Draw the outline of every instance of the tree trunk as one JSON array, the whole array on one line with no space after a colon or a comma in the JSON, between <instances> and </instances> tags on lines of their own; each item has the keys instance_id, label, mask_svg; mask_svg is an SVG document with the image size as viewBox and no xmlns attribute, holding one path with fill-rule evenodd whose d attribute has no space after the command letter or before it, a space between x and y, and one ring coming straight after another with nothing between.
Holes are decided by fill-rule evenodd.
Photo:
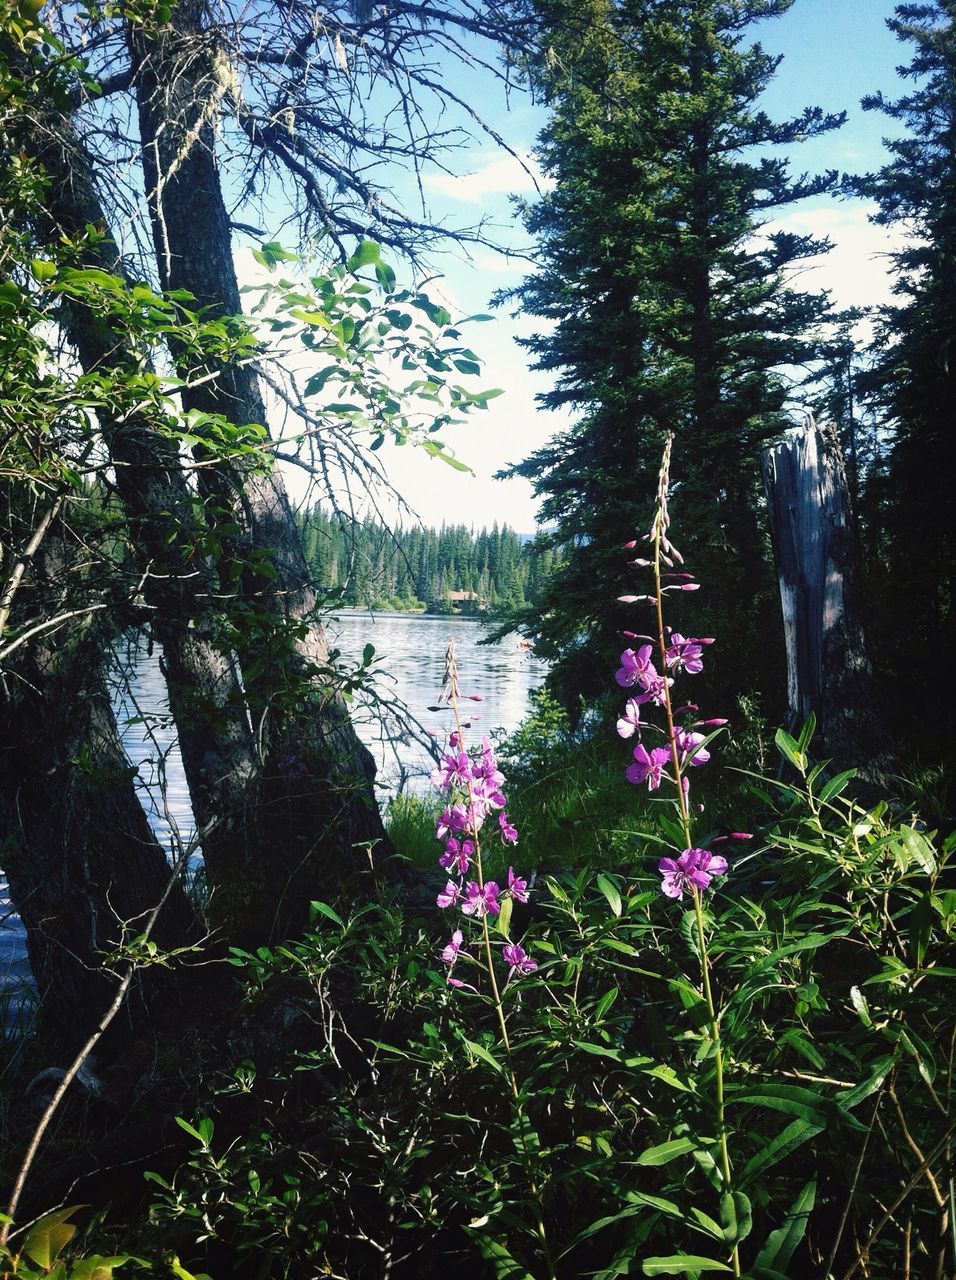
<instances>
[{"instance_id":1,"label":"tree trunk","mask_svg":"<svg viewBox=\"0 0 956 1280\"><path fill-rule=\"evenodd\" d=\"M149 913L168 894L151 938L163 949L181 946L195 936L192 913L179 883L171 884L171 869L148 824L116 726L106 676L107 629L93 616L23 645L5 664L0 689L0 849L12 900L26 928L29 958L41 999L41 1045L69 1055L88 1036L110 1001L116 984L103 965L104 955L143 931ZM17 602L32 600L38 583L75 579L76 563L67 559L66 541L53 530L38 553ZM145 999L165 986L162 969L145 968L131 993L125 1021L143 1022ZM35 605L16 609L16 627L27 626L37 617Z\"/></svg>"},{"instance_id":2,"label":"tree trunk","mask_svg":"<svg viewBox=\"0 0 956 1280\"><path fill-rule=\"evenodd\" d=\"M239 566L243 600L256 603L236 644L247 697L264 758L263 795L271 837L261 849L255 899L273 933L284 934L306 922L309 899L328 892L328 882L368 871L371 849L378 858L390 850L374 794L374 762L357 738L329 669L329 648L317 612L316 598L281 473L228 460L199 470L207 509L223 512L226 550ZM214 32L203 29L204 0L185 0L177 6L169 31L154 37L131 36L145 177L156 253L164 288L189 290L211 315L238 315L242 309L232 254L231 232L214 151L216 112L228 78ZM266 411L254 368L235 364L219 369L217 378L183 394L185 407L223 416L237 425L266 424Z\"/></svg>"},{"instance_id":3,"label":"tree trunk","mask_svg":"<svg viewBox=\"0 0 956 1280\"><path fill-rule=\"evenodd\" d=\"M864 640L857 574L857 548L850 521L846 476L836 427L832 423L819 428L809 416L806 426L788 431L784 441L764 450L763 469L781 597L788 670L789 730L796 732L812 711L817 719L816 756L832 758L840 767L855 767L870 781L881 782L893 762L889 735L881 715L876 683Z\"/></svg>"},{"instance_id":4,"label":"tree trunk","mask_svg":"<svg viewBox=\"0 0 956 1280\"><path fill-rule=\"evenodd\" d=\"M134 552L153 631L163 648L163 666L194 814L200 834L210 890L209 915L213 925L232 941L249 942L258 928L248 923L248 888L258 874L259 854L264 834L260 824L257 759L243 692L231 654L224 641L217 580L199 547L206 528L195 497L186 483L176 441L159 431L146 412L121 413L99 412L98 422L115 468L115 484L128 519L127 534ZM106 219L95 190L87 156L66 121L62 121L40 158L54 180L49 210L53 232L80 238L90 224L106 229ZM119 329L80 305L66 307L61 320L86 373L132 370L136 365ZM126 277L116 244L108 234L90 248L86 264Z\"/></svg>"}]
</instances>

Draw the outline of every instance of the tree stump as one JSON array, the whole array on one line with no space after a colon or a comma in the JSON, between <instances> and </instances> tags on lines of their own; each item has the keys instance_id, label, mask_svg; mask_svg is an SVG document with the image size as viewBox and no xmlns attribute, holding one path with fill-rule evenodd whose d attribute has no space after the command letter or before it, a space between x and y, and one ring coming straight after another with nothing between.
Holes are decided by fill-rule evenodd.
<instances>
[{"instance_id":1,"label":"tree stump","mask_svg":"<svg viewBox=\"0 0 956 1280\"><path fill-rule=\"evenodd\" d=\"M809 413L805 425L788 431L783 441L763 450L763 474L781 596L788 675L788 729L795 734L812 711L816 717L815 756L830 758L841 767L855 767L869 782L882 783L893 765L892 742L881 712L876 681L865 643L858 578L858 551L850 514L846 474L836 425L818 426Z\"/></svg>"}]
</instances>

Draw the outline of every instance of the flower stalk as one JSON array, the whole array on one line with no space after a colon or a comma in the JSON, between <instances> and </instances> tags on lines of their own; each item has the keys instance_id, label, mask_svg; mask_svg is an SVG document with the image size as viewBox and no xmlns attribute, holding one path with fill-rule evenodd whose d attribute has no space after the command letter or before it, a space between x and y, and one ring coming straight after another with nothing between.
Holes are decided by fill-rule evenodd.
<instances>
[{"instance_id":1,"label":"flower stalk","mask_svg":"<svg viewBox=\"0 0 956 1280\"><path fill-rule=\"evenodd\" d=\"M664 572L684 560L669 538L669 472L673 435L668 436L665 444L654 515L647 537L652 547L651 559L638 558L630 563L653 571L653 591L651 595L619 597L625 603L645 601L653 606L657 628L652 643L637 650L625 649L616 678L619 684L639 690L628 702L625 714L618 722L618 734L627 737L640 732L640 706L647 701L662 707L666 724L666 747L648 750L639 743L634 749L634 763L627 769L627 780L657 790L666 775L675 787L677 808L685 846L678 859L664 858L659 863L664 894L679 899L687 889L694 908L703 997L707 1007L715 1076L715 1114L724 1191L734 1192L726 1118L724 1083L724 1060L720 1022L711 977L702 896L714 875L724 875L729 868L725 858L694 846L686 769L708 762L707 737L677 723L671 692L674 681L667 671L696 674L703 669L703 648L711 639L689 639L665 627L664 599L667 592L696 590L699 586L688 572ZM734 1276L741 1276L739 1249L735 1244L730 1258ZM655 646L662 671L659 675L650 658ZM697 711L692 704L681 710ZM714 725L712 720L698 725Z\"/></svg>"},{"instance_id":2,"label":"flower stalk","mask_svg":"<svg viewBox=\"0 0 956 1280\"><path fill-rule=\"evenodd\" d=\"M446 666L439 703L446 703L453 715L454 729L440 765L431 780L449 793L450 803L438 820L436 835L446 843L439 862L443 869L457 873L458 881L450 879L437 898L438 907L460 906L463 916L478 919L481 927L480 946L492 1004L497 1018L525 1172L535 1209L535 1228L548 1280L556 1280L556 1272L545 1225L542 1196L535 1169L535 1157L526 1140L523 1103L515 1069L502 994L513 978L533 974L539 967L521 946L508 940L509 927L501 929L505 939L500 953L509 971L503 988L498 980L490 921L506 909L509 921L512 902L528 903L528 882L509 867L507 885L503 891L495 881L485 879L481 832L488 817L497 812L501 844L514 846L519 835L508 818L501 786L504 781L488 738L483 740L480 761L473 760L465 747L455 643L451 639L446 655ZM463 930L457 929L441 954L448 968L448 984L453 987L469 986L452 975L464 941ZM466 875L473 869L475 879L466 882Z\"/></svg>"}]
</instances>

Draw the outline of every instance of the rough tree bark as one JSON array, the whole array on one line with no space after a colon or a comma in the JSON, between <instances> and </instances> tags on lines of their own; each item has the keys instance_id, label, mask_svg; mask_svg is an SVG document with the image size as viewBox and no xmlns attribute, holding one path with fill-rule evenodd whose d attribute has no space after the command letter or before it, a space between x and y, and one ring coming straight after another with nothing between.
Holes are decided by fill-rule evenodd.
<instances>
[{"instance_id":1,"label":"rough tree bark","mask_svg":"<svg viewBox=\"0 0 956 1280\"><path fill-rule=\"evenodd\" d=\"M96 614L27 643L5 660L0 685L0 822L3 868L8 876L11 898L25 926L31 966L41 998L41 1045L69 1055L87 1036L109 1003L116 982L103 967L103 957L126 936L135 937L165 892L168 896L152 938L164 949L181 946L197 936L192 913L179 883L171 883L171 867L153 836L135 788L113 715L105 662L110 636ZM17 630L49 616L49 587L76 578L77 560L54 527L33 560L12 617ZM147 998L165 986L161 970L144 969L133 989L124 1022L142 1023ZM39 616L35 605L38 595L44 602Z\"/></svg>"},{"instance_id":2,"label":"rough tree bark","mask_svg":"<svg viewBox=\"0 0 956 1280\"><path fill-rule=\"evenodd\" d=\"M99 412L98 422L115 468L115 484L128 520L128 535L142 580L152 631L162 646L164 671L194 814L200 832L211 892L209 910L212 925L231 941L251 941L244 903L244 887L255 875L264 832L260 825L257 758L243 693L228 646L223 640L216 575L196 547L204 530L202 514L186 482L176 442L140 412L122 413ZM89 225L107 228L86 155L63 119L39 157L54 180L49 205L50 231L79 238ZM136 365L121 335L106 319L77 304L65 308L61 320L86 373L132 369ZM86 263L125 278L125 269L114 240L107 234L90 247Z\"/></svg>"},{"instance_id":3,"label":"rough tree bark","mask_svg":"<svg viewBox=\"0 0 956 1280\"><path fill-rule=\"evenodd\" d=\"M851 524L846 475L836 425L817 426L809 414L805 426L788 431L783 441L764 450L763 471L781 596L788 671L789 729L796 731L812 711L817 719L815 755L830 758L843 767L855 767L872 782L881 782L892 763L891 741L881 713L876 682L865 644L857 572L857 547Z\"/></svg>"},{"instance_id":4,"label":"rough tree bark","mask_svg":"<svg viewBox=\"0 0 956 1280\"><path fill-rule=\"evenodd\" d=\"M258 470L233 462L203 467L198 474L208 510L223 512L226 550L240 565L242 597L251 605L250 624L236 642L247 698L263 758L263 802L269 817L270 837L260 851L258 877L248 887L267 932L283 934L306 922L309 899L326 891L327 881L368 871L370 847L376 860L391 850L374 796L374 760L356 736L329 672L329 647L317 614L316 599L281 473ZM231 231L215 155L215 124L220 101L228 89L228 63L213 30L204 30L205 0L185 0L176 7L170 27L157 35L131 34L145 181L160 279L165 288L189 290L210 315L239 315L241 304L232 253ZM223 416L236 424L266 424L266 410L253 366L234 363L218 370L218 378L183 394L185 407Z\"/></svg>"}]
</instances>

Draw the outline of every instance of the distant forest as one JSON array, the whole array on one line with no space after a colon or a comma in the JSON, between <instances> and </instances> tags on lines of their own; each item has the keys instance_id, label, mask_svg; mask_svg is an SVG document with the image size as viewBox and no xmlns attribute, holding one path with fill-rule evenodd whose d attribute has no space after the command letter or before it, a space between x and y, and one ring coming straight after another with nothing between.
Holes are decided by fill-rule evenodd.
<instances>
[{"instance_id":1,"label":"distant forest","mask_svg":"<svg viewBox=\"0 0 956 1280\"><path fill-rule=\"evenodd\" d=\"M440 529L419 527L392 531L376 521L358 522L332 516L317 506L299 517L305 554L318 591L338 595L343 604L405 611L424 608L434 612L508 612L535 604L554 568L563 561L561 552L497 523L478 532L463 525L443 525Z\"/></svg>"}]
</instances>

